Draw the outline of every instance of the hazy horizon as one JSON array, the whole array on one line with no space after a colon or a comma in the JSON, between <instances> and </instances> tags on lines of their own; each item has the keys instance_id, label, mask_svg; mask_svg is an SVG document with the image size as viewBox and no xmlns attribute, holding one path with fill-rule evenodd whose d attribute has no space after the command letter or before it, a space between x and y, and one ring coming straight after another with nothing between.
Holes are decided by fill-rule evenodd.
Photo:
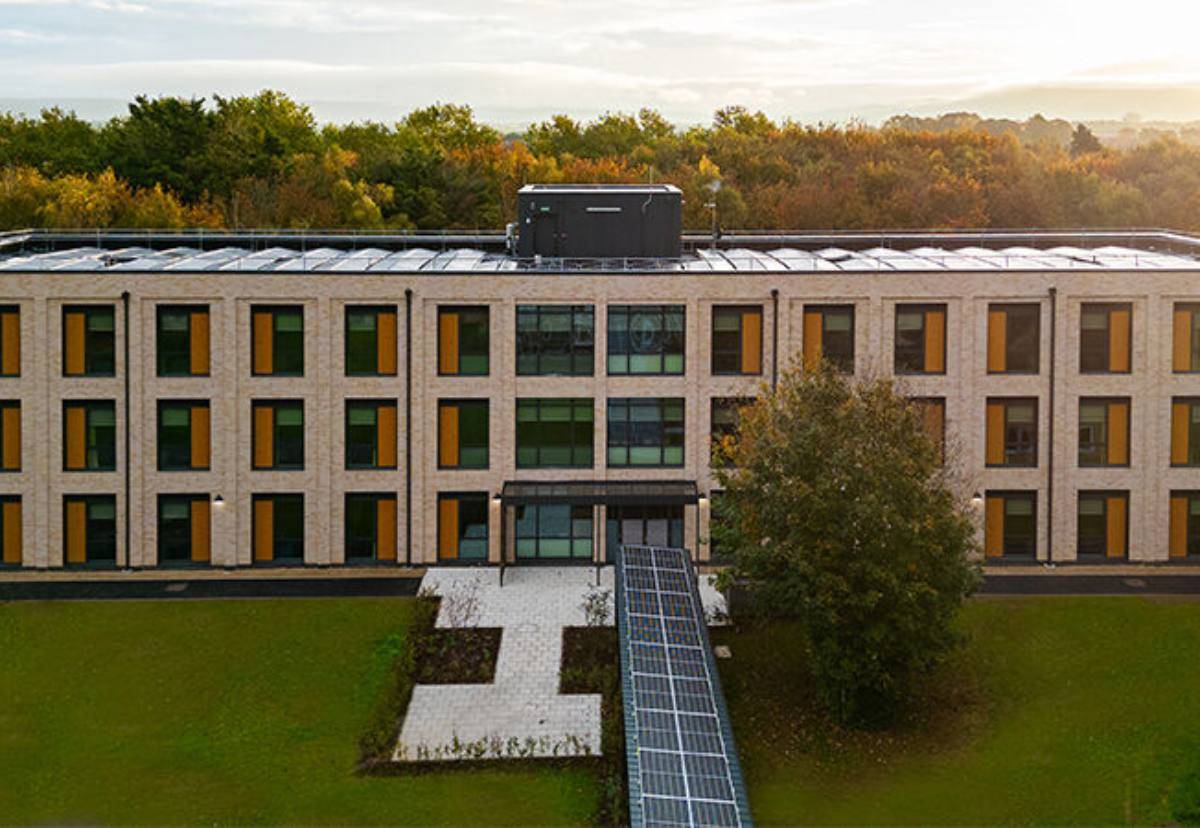
<instances>
[{"instance_id":1,"label":"hazy horizon","mask_svg":"<svg viewBox=\"0 0 1200 828\"><path fill-rule=\"evenodd\" d=\"M720 106L740 104L782 120L874 122L894 114L931 115L960 110L1020 120L1037 113L1074 120L1119 120L1133 112L1145 120L1200 120L1200 62L1190 42L1200 11L1163 0L1145 0L1132 15L1128 4L1015 0L1001 7L942 0L889 3L879 0L580 0L445 0L435 8L411 2L303 0L0 0L0 103L60 104L117 105L117 112L137 94L199 96L246 94L272 87L310 105L321 121L391 120L417 107L439 101L470 104L484 122L517 127L560 113L583 118L650 106L679 124L706 123Z\"/></svg>"}]
</instances>

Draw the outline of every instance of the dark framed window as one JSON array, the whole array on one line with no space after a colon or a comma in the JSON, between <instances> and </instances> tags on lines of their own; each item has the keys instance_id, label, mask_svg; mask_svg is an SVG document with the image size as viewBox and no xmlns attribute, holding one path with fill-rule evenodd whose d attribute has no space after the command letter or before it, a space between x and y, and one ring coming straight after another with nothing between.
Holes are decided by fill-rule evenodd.
<instances>
[{"instance_id":1,"label":"dark framed window","mask_svg":"<svg viewBox=\"0 0 1200 828\"><path fill-rule=\"evenodd\" d=\"M279 562L288 563L303 563L305 553L304 528L304 495L296 493L282 494L256 494L252 496L253 518L253 555L255 563Z\"/></svg>"},{"instance_id":2,"label":"dark framed window","mask_svg":"<svg viewBox=\"0 0 1200 828\"><path fill-rule=\"evenodd\" d=\"M517 305L516 374L523 376L591 376L594 372L594 355L595 313L593 305Z\"/></svg>"},{"instance_id":3,"label":"dark framed window","mask_svg":"<svg viewBox=\"0 0 1200 828\"><path fill-rule=\"evenodd\" d=\"M1172 466L1200 466L1200 398L1174 397L1172 401L1171 416L1171 434L1170 457Z\"/></svg>"},{"instance_id":4,"label":"dark framed window","mask_svg":"<svg viewBox=\"0 0 1200 828\"><path fill-rule=\"evenodd\" d=\"M210 559L210 500L207 494L160 494L158 498L158 560L161 565L182 565L206 562Z\"/></svg>"},{"instance_id":5,"label":"dark framed window","mask_svg":"<svg viewBox=\"0 0 1200 828\"><path fill-rule=\"evenodd\" d=\"M438 327L439 347L438 375L460 375L481 376L489 374L489 307L444 306L438 308Z\"/></svg>"},{"instance_id":6,"label":"dark framed window","mask_svg":"<svg viewBox=\"0 0 1200 828\"><path fill-rule=\"evenodd\" d=\"M804 308L804 363L806 370L814 370L822 359L844 373L853 373L855 366L855 309L853 305L809 305ZM924 367L924 336L915 334L911 329L912 320L911 315L906 321L906 346L909 352L906 356L906 364L919 364ZM913 353L912 348L920 340L920 354Z\"/></svg>"},{"instance_id":7,"label":"dark framed window","mask_svg":"<svg viewBox=\"0 0 1200 828\"><path fill-rule=\"evenodd\" d=\"M439 493L438 500L439 561L486 561L488 554L488 497L486 492L465 492L461 493Z\"/></svg>"},{"instance_id":8,"label":"dark framed window","mask_svg":"<svg viewBox=\"0 0 1200 828\"><path fill-rule=\"evenodd\" d=\"M21 364L20 350L21 346L20 315L20 308L16 305L1 305L0 310L0 376L19 376Z\"/></svg>"},{"instance_id":9,"label":"dark framed window","mask_svg":"<svg viewBox=\"0 0 1200 828\"><path fill-rule=\"evenodd\" d=\"M1128 398L1084 398L1079 399L1079 441L1078 462L1081 467L1098 466L1125 466L1129 464L1129 414L1130 402Z\"/></svg>"},{"instance_id":10,"label":"dark framed window","mask_svg":"<svg viewBox=\"0 0 1200 828\"><path fill-rule=\"evenodd\" d=\"M396 511L397 499L395 493L346 493L345 498L345 560L349 562L395 561L397 552Z\"/></svg>"},{"instance_id":11,"label":"dark framed window","mask_svg":"<svg viewBox=\"0 0 1200 828\"><path fill-rule=\"evenodd\" d=\"M488 400L463 399L439 400L438 408L439 416L439 468L450 469L486 469L489 463L489 404Z\"/></svg>"},{"instance_id":12,"label":"dark framed window","mask_svg":"<svg viewBox=\"0 0 1200 828\"><path fill-rule=\"evenodd\" d=\"M1200 303L1176 303L1174 307L1173 356L1173 371L1177 373L1193 373L1200 372Z\"/></svg>"},{"instance_id":13,"label":"dark framed window","mask_svg":"<svg viewBox=\"0 0 1200 828\"><path fill-rule=\"evenodd\" d=\"M895 316L894 367L896 374L943 374L946 369L946 304L930 305L904 304L896 306Z\"/></svg>"},{"instance_id":14,"label":"dark framed window","mask_svg":"<svg viewBox=\"0 0 1200 828\"><path fill-rule=\"evenodd\" d=\"M1200 558L1200 491L1177 490L1170 492L1169 558L1174 559Z\"/></svg>"},{"instance_id":15,"label":"dark framed window","mask_svg":"<svg viewBox=\"0 0 1200 828\"><path fill-rule=\"evenodd\" d=\"M1022 373L1037 374L1040 369L1040 328L1041 306L1036 303L994 303L989 305L987 369L989 373Z\"/></svg>"},{"instance_id":16,"label":"dark framed window","mask_svg":"<svg viewBox=\"0 0 1200 828\"><path fill-rule=\"evenodd\" d=\"M608 355L608 373L616 375L680 375L684 373L685 349L685 305L612 305L607 309Z\"/></svg>"},{"instance_id":17,"label":"dark framed window","mask_svg":"<svg viewBox=\"0 0 1200 828\"><path fill-rule=\"evenodd\" d=\"M606 541L609 558L621 544L665 546L681 549L684 545L683 505L635 504L621 504L608 507L606 511Z\"/></svg>"},{"instance_id":18,"label":"dark framed window","mask_svg":"<svg viewBox=\"0 0 1200 828\"><path fill-rule=\"evenodd\" d=\"M712 352L711 369L713 374L757 375L762 373L762 337L763 313L761 305L747 306L714 306L712 312Z\"/></svg>"},{"instance_id":19,"label":"dark framed window","mask_svg":"<svg viewBox=\"0 0 1200 828\"><path fill-rule=\"evenodd\" d=\"M742 409L754 404L756 399L752 397L720 397L710 399L710 436L713 465L724 459L722 446L726 444L726 439L735 440L739 432L739 422Z\"/></svg>"},{"instance_id":20,"label":"dark framed window","mask_svg":"<svg viewBox=\"0 0 1200 828\"><path fill-rule=\"evenodd\" d=\"M1038 463L1038 398L988 398L987 403L987 435L986 464L990 467L1036 467Z\"/></svg>"},{"instance_id":21,"label":"dark framed window","mask_svg":"<svg viewBox=\"0 0 1200 828\"><path fill-rule=\"evenodd\" d=\"M257 470L298 470L304 468L305 433L304 424L304 404L302 400L257 400L252 402L253 430L253 456L252 467Z\"/></svg>"},{"instance_id":22,"label":"dark framed window","mask_svg":"<svg viewBox=\"0 0 1200 828\"><path fill-rule=\"evenodd\" d=\"M97 495L64 495L64 537L66 545L66 565L115 564L117 543L116 532L116 496L109 494Z\"/></svg>"},{"instance_id":23,"label":"dark framed window","mask_svg":"<svg viewBox=\"0 0 1200 828\"><path fill-rule=\"evenodd\" d=\"M517 400L516 412L517 468L591 468L593 464L594 420L594 402L592 398L526 398Z\"/></svg>"},{"instance_id":24,"label":"dark framed window","mask_svg":"<svg viewBox=\"0 0 1200 828\"><path fill-rule=\"evenodd\" d=\"M156 311L156 353L157 375L161 377L209 375L210 370L210 322L208 305L158 305Z\"/></svg>"},{"instance_id":25,"label":"dark framed window","mask_svg":"<svg viewBox=\"0 0 1200 828\"><path fill-rule=\"evenodd\" d=\"M1082 558L1096 556L1108 559L1126 557L1128 545L1128 492L1096 491L1081 491L1078 496L1077 515L1077 555Z\"/></svg>"},{"instance_id":26,"label":"dark framed window","mask_svg":"<svg viewBox=\"0 0 1200 828\"><path fill-rule=\"evenodd\" d=\"M608 466L659 467L680 466L684 465L684 411L685 403L683 398L616 398L608 400Z\"/></svg>"},{"instance_id":27,"label":"dark framed window","mask_svg":"<svg viewBox=\"0 0 1200 828\"><path fill-rule=\"evenodd\" d=\"M252 311L253 341L252 348L253 375L303 376L304 371L304 318L303 307L298 305L279 306L253 306Z\"/></svg>"},{"instance_id":28,"label":"dark framed window","mask_svg":"<svg viewBox=\"0 0 1200 828\"><path fill-rule=\"evenodd\" d=\"M1035 491L989 491L986 496L985 553L988 557L1005 557L1034 558L1036 551L1037 505Z\"/></svg>"},{"instance_id":29,"label":"dark framed window","mask_svg":"<svg viewBox=\"0 0 1200 828\"><path fill-rule=\"evenodd\" d=\"M923 430L937 449L937 455L940 463L944 464L945 458L946 407L945 398L939 397L919 397L910 399L912 404L919 414Z\"/></svg>"},{"instance_id":30,"label":"dark framed window","mask_svg":"<svg viewBox=\"0 0 1200 828\"><path fill-rule=\"evenodd\" d=\"M592 507L584 505L550 504L516 506L515 538L516 542L516 557L521 560L591 560L593 555L593 526Z\"/></svg>"},{"instance_id":31,"label":"dark framed window","mask_svg":"<svg viewBox=\"0 0 1200 828\"><path fill-rule=\"evenodd\" d=\"M347 469L391 469L397 467L397 404L395 400L347 400L345 415L345 463Z\"/></svg>"},{"instance_id":32,"label":"dark framed window","mask_svg":"<svg viewBox=\"0 0 1200 828\"><path fill-rule=\"evenodd\" d=\"M0 495L0 566L20 566L23 561L23 530L22 499L20 495Z\"/></svg>"},{"instance_id":33,"label":"dark framed window","mask_svg":"<svg viewBox=\"0 0 1200 828\"><path fill-rule=\"evenodd\" d=\"M64 471L115 471L117 455L115 401L63 401L64 447Z\"/></svg>"},{"instance_id":34,"label":"dark framed window","mask_svg":"<svg viewBox=\"0 0 1200 828\"><path fill-rule=\"evenodd\" d=\"M1080 337L1080 373L1129 373L1131 369L1132 307L1130 303L1086 303L1081 306Z\"/></svg>"},{"instance_id":35,"label":"dark framed window","mask_svg":"<svg viewBox=\"0 0 1200 828\"><path fill-rule=\"evenodd\" d=\"M210 467L210 413L209 402L205 400L159 400L157 421L158 471L205 470Z\"/></svg>"},{"instance_id":36,"label":"dark framed window","mask_svg":"<svg viewBox=\"0 0 1200 828\"><path fill-rule=\"evenodd\" d=\"M345 310L345 350L346 372L347 376L388 376L397 374L397 311L394 305L382 306L347 306Z\"/></svg>"},{"instance_id":37,"label":"dark framed window","mask_svg":"<svg viewBox=\"0 0 1200 828\"><path fill-rule=\"evenodd\" d=\"M21 470L22 463L21 404L20 400L0 400L0 472L17 472Z\"/></svg>"},{"instance_id":38,"label":"dark framed window","mask_svg":"<svg viewBox=\"0 0 1200 828\"><path fill-rule=\"evenodd\" d=\"M63 308L63 336L64 376L115 376L115 308L110 305L70 305Z\"/></svg>"}]
</instances>

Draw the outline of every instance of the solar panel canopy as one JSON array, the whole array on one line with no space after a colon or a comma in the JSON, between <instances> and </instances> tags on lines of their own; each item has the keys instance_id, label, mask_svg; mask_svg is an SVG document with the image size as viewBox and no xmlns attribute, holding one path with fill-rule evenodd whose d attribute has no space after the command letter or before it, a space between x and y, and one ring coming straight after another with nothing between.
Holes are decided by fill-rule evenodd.
<instances>
[{"instance_id":1,"label":"solar panel canopy","mask_svg":"<svg viewBox=\"0 0 1200 828\"><path fill-rule=\"evenodd\" d=\"M616 562L617 617L621 648L621 665L629 774L630 820L634 826L750 826L752 821L738 758L708 636L704 611L686 549L625 545L619 551Z\"/></svg>"}]
</instances>

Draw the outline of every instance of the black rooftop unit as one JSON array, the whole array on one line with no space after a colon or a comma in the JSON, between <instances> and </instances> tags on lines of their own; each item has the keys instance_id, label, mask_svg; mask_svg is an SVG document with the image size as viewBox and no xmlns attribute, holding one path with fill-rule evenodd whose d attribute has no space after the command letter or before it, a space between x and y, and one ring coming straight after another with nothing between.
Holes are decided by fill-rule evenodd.
<instances>
[{"instance_id":1,"label":"black rooftop unit","mask_svg":"<svg viewBox=\"0 0 1200 828\"><path fill-rule=\"evenodd\" d=\"M681 254L681 221L682 193L672 185L525 185L518 193L518 256L525 258L541 257L564 258L679 258Z\"/></svg>"}]
</instances>

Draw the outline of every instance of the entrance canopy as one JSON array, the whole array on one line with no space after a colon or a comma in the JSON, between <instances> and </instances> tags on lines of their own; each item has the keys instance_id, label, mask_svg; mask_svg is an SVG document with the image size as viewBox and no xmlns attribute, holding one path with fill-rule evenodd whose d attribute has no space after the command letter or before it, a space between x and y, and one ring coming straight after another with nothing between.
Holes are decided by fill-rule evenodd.
<instances>
[{"instance_id":1,"label":"entrance canopy","mask_svg":"<svg viewBox=\"0 0 1200 828\"><path fill-rule=\"evenodd\" d=\"M501 505L523 506L536 504L615 505L655 504L660 505L686 505L699 503L700 494L694 481L506 481L501 492Z\"/></svg>"}]
</instances>

